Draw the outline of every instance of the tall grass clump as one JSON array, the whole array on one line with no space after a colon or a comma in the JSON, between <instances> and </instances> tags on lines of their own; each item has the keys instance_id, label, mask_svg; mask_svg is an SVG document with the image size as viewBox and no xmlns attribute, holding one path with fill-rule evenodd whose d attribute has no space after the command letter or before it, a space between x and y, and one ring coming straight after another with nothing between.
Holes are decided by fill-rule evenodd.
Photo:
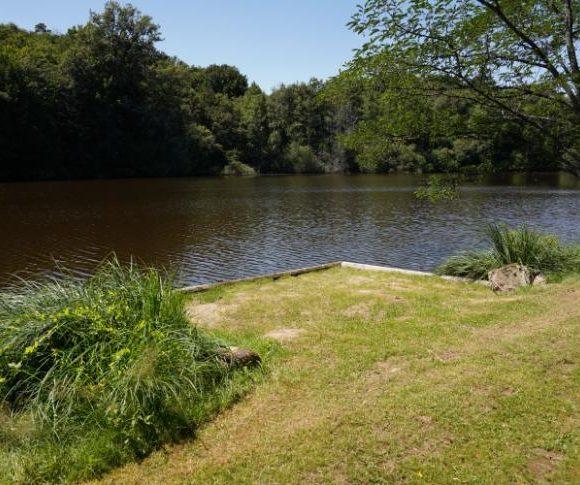
<instances>
[{"instance_id":1,"label":"tall grass clump","mask_svg":"<svg viewBox=\"0 0 580 485\"><path fill-rule=\"evenodd\" d=\"M476 279L486 279L489 271L513 263L519 263L529 268L533 274L542 273L548 275L560 274L574 272L580 272L580 245L564 245L556 236L543 234L535 231L524 224L516 229L511 229L504 225L492 224L487 227L486 234L491 244L489 249L477 251L469 251L453 256L438 268L438 273L442 274L465 277Z\"/></svg>"},{"instance_id":2,"label":"tall grass clump","mask_svg":"<svg viewBox=\"0 0 580 485\"><path fill-rule=\"evenodd\" d=\"M142 269L134 265L123 266L114 259L107 262L90 278L81 282L72 278L40 283L27 282L0 293L0 454L0 475L16 481L67 481L90 477L127 460L142 456L161 444L192 433L207 416L216 400L222 399L232 371L219 356L222 349L219 343L190 324L186 317L184 296L172 288L171 280L152 269Z\"/></svg>"}]
</instances>

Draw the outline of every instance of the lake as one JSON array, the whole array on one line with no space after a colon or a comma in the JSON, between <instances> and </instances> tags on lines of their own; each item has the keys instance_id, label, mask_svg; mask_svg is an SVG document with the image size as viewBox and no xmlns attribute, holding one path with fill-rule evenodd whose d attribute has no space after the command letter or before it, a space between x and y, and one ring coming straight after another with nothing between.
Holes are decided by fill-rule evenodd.
<instances>
[{"instance_id":1,"label":"lake","mask_svg":"<svg viewBox=\"0 0 580 485\"><path fill-rule=\"evenodd\" d=\"M452 253L483 244L482 229L487 222L496 221L514 225L525 222L536 228L559 235L566 241L580 240L580 182L567 174L509 174L490 177L461 187L461 199L433 204L415 199L414 191L422 178L411 175L368 175L282 176L247 178L204 178L55 182L0 184L0 282L5 284L17 275L59 274L55 262L81 276L88 274L105 257L114 251L124 260L132 257L147 264L174 269L179 284L186 285L254 275L339 260L431 270Z\"/></svg>"}]
</instances>

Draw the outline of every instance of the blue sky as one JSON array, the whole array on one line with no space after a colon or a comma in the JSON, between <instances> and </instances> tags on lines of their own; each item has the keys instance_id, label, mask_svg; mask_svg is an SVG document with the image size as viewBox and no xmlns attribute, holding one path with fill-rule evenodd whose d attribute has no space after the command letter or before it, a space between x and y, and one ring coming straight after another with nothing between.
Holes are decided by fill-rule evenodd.
<instances>
[{"instance_id":1,"label":"blue sky","mask_svg":"<svg viewBox=\"0 0 580 485\"><path fill-rule=\"evenodd\" d=\"M361 39L344 26L356 8L357 0L132 0L133 4L160 24L164 39L159 45L160 49L189 63L202 66L214 63L236 65L248 78L268 90L282 82L306 81L312 77L326 78L337 73L339 69L352 56L352 50L361 44ZM51 29L63 32L70 26L85 23L90 10L101 10L105 0L0 0L0 22L13 22L22 27L31 29L37 22L44 22Z\"/></svg>"}]
</instances>

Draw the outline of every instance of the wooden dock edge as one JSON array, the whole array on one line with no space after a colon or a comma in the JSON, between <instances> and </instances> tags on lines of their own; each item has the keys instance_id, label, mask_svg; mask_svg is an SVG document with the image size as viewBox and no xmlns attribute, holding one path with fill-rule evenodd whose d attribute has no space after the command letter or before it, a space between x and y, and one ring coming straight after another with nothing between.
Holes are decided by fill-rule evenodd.
<instances>
[{"instance_id":1,"label":"wooden dock edge","mask_svg":"<svg viewBox=\"0 0 580 485\"><path fill-rule=\"evenodd\" d=\"M371 265L359 263L343 261L329 263L280 272L242 278L237 279L217 281L213 283L190 286L179 288L178 291L186 293L194 293L206 291L217 287L239 283L270 279L275 280L285 277L293 277L308 273L326 270L337 267L341 267L364 270L386 272L410 275L437 277L450 281L474 283L488 285L486 281L450 276L438 275L434 273L386 266Z\"/></svg>"},{"instance_id":2,"label":"wooden dock edge","mask_svg":"<svg viewBox=\"0 0 580 485\"><path fill-rule=\"evenodd\" d=\"M204 291L217 287L225 285L229 285L244 282L250 282L265 279L277 280L283 277L296 276L312 272L321 271L336 267L340 267L343 263L339 261L319 265L286 271L236 279L219 281L214 283L191 286L180 288L180 291L188 293L192 293Z\"/></svg>"}]
</instances>

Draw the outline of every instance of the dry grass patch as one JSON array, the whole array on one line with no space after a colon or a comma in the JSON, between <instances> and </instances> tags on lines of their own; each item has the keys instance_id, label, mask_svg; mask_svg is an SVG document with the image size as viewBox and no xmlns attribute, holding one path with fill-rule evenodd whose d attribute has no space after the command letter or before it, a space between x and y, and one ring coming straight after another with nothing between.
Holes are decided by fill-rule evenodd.
<instances>
[{"instance_id":1,"label":"dry grass patch","mask_svg":"<svg viewBox=\"0 0 580 485\"><path fill-rule=\"evenodd\" d=\"M187 309L187 314L193 324L199 324L207 326L212 326L222 321L223 319L226 308L224 306L217 303L206 303L204 304L190 304Z\"/></svg>"},{"instance_id":2,"label":"dry grass patch","mask_svg":"<svg viewBox=\"0 0 580 485\"><path fill-rule=\"evenodd\" d=\"M265 338L270 338L281 342L285 342L289 341L294 340L300 337L305 331L304 329L294 328L278 328L280 329L275 329L265 334Z\"/></svg>"}]
</instances>

